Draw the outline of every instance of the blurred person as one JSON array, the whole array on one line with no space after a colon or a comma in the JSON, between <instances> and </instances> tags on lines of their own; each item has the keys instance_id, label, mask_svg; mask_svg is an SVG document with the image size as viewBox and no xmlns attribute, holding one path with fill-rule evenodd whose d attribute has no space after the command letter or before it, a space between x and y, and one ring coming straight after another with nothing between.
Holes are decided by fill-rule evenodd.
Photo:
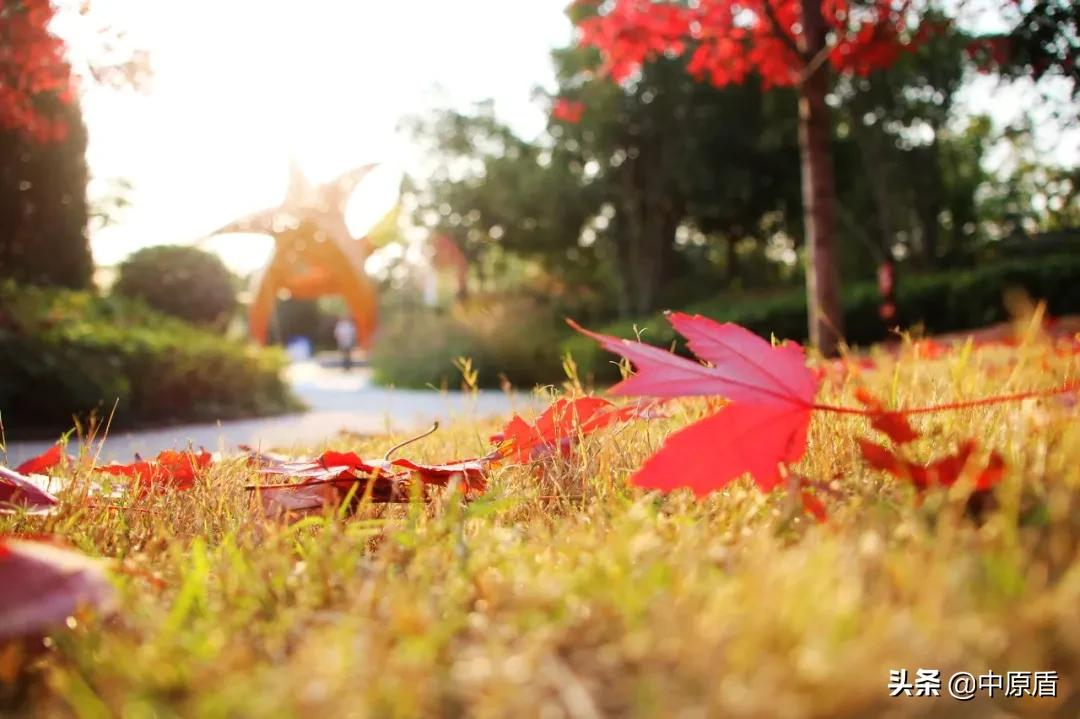
<instances>
[{"instance_id":1,"label":"blurred person","mask_svg":"<svg viewBox=\"0 0 1080 719\"><path fill-rule=\"evenodd\" d=\"M342 353L342 365L345 371L349 371L352 366L352 349L356 341L357 334L355 324L346 315L339 318L334 327L334 336L338 346Z\"/></svg>"}]
</instances>

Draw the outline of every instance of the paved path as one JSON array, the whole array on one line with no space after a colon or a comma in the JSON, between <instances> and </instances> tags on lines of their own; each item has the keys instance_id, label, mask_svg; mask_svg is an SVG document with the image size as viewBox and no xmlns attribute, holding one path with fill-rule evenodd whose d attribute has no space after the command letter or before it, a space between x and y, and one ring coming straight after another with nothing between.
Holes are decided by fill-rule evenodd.
<instances>
[{"instance_id":1,"label":"paved path","mask_svg":"<svg viewBox=\"0 0 1080 719\"><path fill-rule=\"evenodd\" d=\"M293 364L287 371L295 392L311 409L307 412L276 417L205 424L181 425L152 430L112 433L101 451L101 461L129 461L135 452L149 457L164 449L202 446L212 451L221 450L234 451L238 443L266 449L302 444L314 444L332 437L342 431L369 434L411 430L426 427L436 420L443 422L497 416L539 405L527 394L508 395L494 390L482 391L475 396L459 392L389 389L373 385L367 368L359 368L347 373L310 362ZM13 466L51 447L52 441L10 442L6 464Z\"/></svg>"}]
</instances>

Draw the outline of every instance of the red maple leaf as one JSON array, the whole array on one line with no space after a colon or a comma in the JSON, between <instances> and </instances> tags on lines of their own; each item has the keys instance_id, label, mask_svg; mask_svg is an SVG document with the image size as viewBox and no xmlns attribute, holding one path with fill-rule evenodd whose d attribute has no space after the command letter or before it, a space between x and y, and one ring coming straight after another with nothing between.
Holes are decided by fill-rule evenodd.
<instances>
[{"instance_id":1,"label":"red maple leaf","mask_svg":"<svg viewBox=\"0 0 1080 719\"><path fill-rule=\"evenodd\" d=\"M648 460L634 476L631 482L640 487L668 491L689 487L699 497L721 488L748 472L763 491L769 492L781 482L780 464L797 462L805 454L810 414L809 407L732 402L718 412L667 437L662 448Z\"/></svg>"},{"instance_id":2,"label":"red maple leaf","mask_svg":"<svg viewBox=\"0 0 1080 719\"><path fill-rule=\"evenodd\" d=\"M773 345L738 325L718 323L705 317L675 313L667 317L675 329L687 339L689 348L708 365L693 361L649 345L590 332L570 321L572 327L599 342L603 347L633 362L638 372L610 390L615 394L661 397L720 395L732 401L718 412L668 437L660 450L648 460L631 481L639 486L667 490L688 487L700 496L724 486L748 472L763 491L771 491L782 479L779 465L797 461L805 454L808 429L818 383L806 364L802 348L793 344Z\"/></svg>"},{"instance_id":3,"label":"red maple leaf","mask_svg":"<svg viewBox=\"0 0 1080 719\"><path fill-rule=\"evenodd\" d=\"M860 437L858 441L861 454L872 467L885 471L895 477L910 481L920 492L937 486L948 487L956 483L967 468L978 446L977 440L969 439L961 443L956 452L927 464L922 464L905 459L895 454L892 450ZM992 489L1002 479L1006 465L1003 458L996 452L992 452L987 464L974 475L976 492Z\"/></svg>"},{"instance_id":4,"label":"red maple leaf","mask_svg":"<svg viewBox=\"0 0 1080 719\"><path fill-rule=\"evenodd\" d=\"M642 416L642 409L633 405L620 408L605 399L593 397L582 397L574 400L562 398L551 404L532 425L517 415L509 421L502 433L491 438L499 444L498 453L506 458L511 456L519 463L531 461L557 452L566 456L578 437L587 435L611 425Z\"/></svg>"},{"instance_id":5,"label":"red maple leaf","mask_svg":"<svg viewBox=\"0 0 1080 719\"><path fill-rule=\"evenodd\" d=\"M867 408L871 426L887 435L897 444L904 444L918 438L920 434L910 426L907 416L901 411L886 411L879 400L864 388L860 387L855 392L856 398Z\"/></svg>"},{"instance_id":6,"label":"red maple leaf","mask_svg":"<svg viewBox=\"0 0 1080 719\"><path fill-rule=\"evenodd\" d=\"M198 475L212 464L212 455L204 450L198 453L166 450L159 453L155 460L140 460L126 464L115 463L95 468L111 475L130 477L144 491L162 488L166 486L181 490L191 490Z\"/></svg>"},{"instance_id":7,"label":"red maple leaf","mask_svg":"<svg viewBox=\"0 0 1080 719\"><path fill-rule=\"evenodd\" d=\"M17 467L15 471L24 474L37 474L57 466L63 459L62 449L60 445L56 444L43 453L24 462Z\"/></svg>"}]
</instances>

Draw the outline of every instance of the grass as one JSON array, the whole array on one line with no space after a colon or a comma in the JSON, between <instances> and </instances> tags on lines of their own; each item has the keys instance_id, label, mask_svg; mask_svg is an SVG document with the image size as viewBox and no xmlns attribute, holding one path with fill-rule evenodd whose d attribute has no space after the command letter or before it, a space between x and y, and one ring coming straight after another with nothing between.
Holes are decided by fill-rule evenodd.
<instances>
[{"instance_id":1,"label":"grass","mask_svg":"<svg viewBox=\"0 0 1080 719\"><path fill-rule=\"evenodd\" d=\"M917 500L911 488L868 468L858 456L854 438L872 434L863 417L816 416L808 455L796 470L832 485L827 523L806 518L782 491L765 497L745 481L698 503L687 492L661 496L630 488L627 479L665 435L706 412L704 401L673 403L670 418L631 424L586 438L571 458L494 470L487 495L467 505L451 492L426 505L367 508L348 518L331 511L290 524L266 520L241 489L254 475L239 459L219 463L191 492L154 495L120 510L70 506L50 517L0 516L0 532L55 532L89 554L114 558L121 606L111 619L85 615L52 633L41 650L0 657L0 712L89 717L253 716L790 717L984 716L1080 716L1080 427L1074 396L918 417L913 421L925 433L913 451L925 461L943 455L971 436L1002 454L1009 466L992 510L974 518L966 511L963 485ZM1020 346L957 351L935 360L918 359L908 344L895 359L879 350L877 368L824 384L820 401L850 405L859 383L898 406L915 406L1042 387L1077 378L1078 354L1054 352L1045 340L1033 336ZM971 672L1057 670L1058 699L888 698L889 669L922 667ZM481 453L495 424L457 424L409 448L416 460L444 460ZM400 438L336 441L333 447L378 456Z\"/></svg>"}]
</instances>

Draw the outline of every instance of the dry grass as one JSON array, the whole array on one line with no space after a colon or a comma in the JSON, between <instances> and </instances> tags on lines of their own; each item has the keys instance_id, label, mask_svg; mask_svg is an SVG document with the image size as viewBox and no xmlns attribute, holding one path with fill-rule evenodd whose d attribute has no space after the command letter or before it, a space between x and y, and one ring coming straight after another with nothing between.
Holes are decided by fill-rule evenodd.
<instances>
[{"instance_id":1,"label":"dry grass","mask_svg":"<svg viewBox=\"0 0 1080 719\"><path fill-rule=\"evenodd\" d=\"M872 432L861 417L819 416L813 422L810 453L796 470L835 487L825 525L802 516L782 492L766 498L745 482L699 503L683 492L664 497L631 489L626 478L669 432L705 412L703 402L675 404L671 419L629 425L588 438L570 460L495 470L488 495L467 505L448 494L429 506L370 508L353 517L313 516L291 525L265 520L240 489L254 478L240 460L219 464L194 491L152 497L124 511L70 508L49 517L0 517L2 532L56 532L87 553L118 559L121 607L114 619L86 618L54 633L0 694L10 712L88 716L624 716L695 717L1080 716L1080 425L1074 396L916 418L925 436L914 449L923 460L943 455L969 436L1002 453L1009 467L992 511L976 518L966 515L963 486L916 503L912 490L864 466L853 441ZM850 404L857 382L902 407L1043 387L1077 378L1078 360L1035 337L1017 349L990 348L919 361L908 347L895 362L882 353L878 369L825 385L822 401ZM1057 670L1059 698L981 701L887 697L889 668L973 671ZM459 424L409 449L417 460L442 460L480 453L493 426ZM336 443L335 447L377 456L397 438Z\"/></svg>"}]
</instances>

